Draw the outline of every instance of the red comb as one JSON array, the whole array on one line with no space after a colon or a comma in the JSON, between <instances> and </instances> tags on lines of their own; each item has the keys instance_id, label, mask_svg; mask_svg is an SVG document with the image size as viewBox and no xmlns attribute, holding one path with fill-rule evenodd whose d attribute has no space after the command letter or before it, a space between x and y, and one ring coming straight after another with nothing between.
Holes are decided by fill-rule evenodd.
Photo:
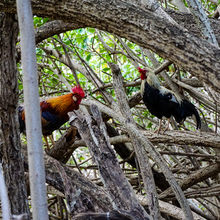
<instances>
[{"instance_id":1,"label":"red comb","mask_svg":"<svg viewBox=\"0 0 220 220\"><path fill-rule=\"evenodd\" d=\"M147 71L148 70L143 69L139 67L137 68L140 73L143 74L141 73L146 73Z\"/></svg>"},{"instance_id":2,"label":"red comb","mask_svg":"<svg viewBox=\"0 0 220 220\"><path fill-rule=\"evenodd\" d=\"M137 68L140 74L141 74L140 78L142 79L140 80L143 80L147 78L146 75L147 70L143 69L139 67Z\"/></svg>"},{"instance_id":3,"label":"red comb","mask_svg":"<svg viewBox=\"0 0 220 220\"><path fill-rule=\"evenodd\" d=\"M80 86L76 86L73 88L72 89L73 94L77 94L82 98L86 97L85 96L85 93L81 87Z\"/></svg>"}]
</instances>

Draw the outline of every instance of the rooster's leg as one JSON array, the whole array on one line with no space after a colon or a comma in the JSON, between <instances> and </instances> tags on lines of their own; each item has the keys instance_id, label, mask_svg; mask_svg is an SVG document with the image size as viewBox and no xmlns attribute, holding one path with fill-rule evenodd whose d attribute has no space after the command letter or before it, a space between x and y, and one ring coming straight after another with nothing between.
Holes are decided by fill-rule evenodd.
<instances>
[{"instance_id":1,"label":"rooster's leg","mask_svg":"<svg viewBox=\"0 0 220 220\"><path fill-rule=\"evenodd\" d=\"M163 132L164 135L165 131L169 130L170 118L168 118L168 123L164 131Z\"/></svg>"},{"instance_id":2,"label":"rooster's leg","mask_svg":"<svg viewBox=\"0 0 220 220\"><path fill-rule=\"evenodd\" d=\"M43 135L45 136L43 136L46 143L46 148L48 152L50 149L49 144L47 138L47 136Z\"/></svg>"},{"instance_id":3,"label":"rooster's leg","mask_svg":"<svg viewBox=\"0 0 220 220\"><path fill-rule=\"evenodd\" d=\"M159 122L159 126L157 130L156 129L154 133L160 134L158 133L160 132L162 125L162 119L160 119Z\"/></svg>"},{"instance_id":4,"label":"rooster's leg","mask_svg":"<svg viewBox=\"0 0 220 220\"><path fill-rule=\"evenodd\" d=\"M53 146L55 146L55 142L53 138L53 135L49 135L49 137L51 141Z\"/></svg>"}]
</instances>

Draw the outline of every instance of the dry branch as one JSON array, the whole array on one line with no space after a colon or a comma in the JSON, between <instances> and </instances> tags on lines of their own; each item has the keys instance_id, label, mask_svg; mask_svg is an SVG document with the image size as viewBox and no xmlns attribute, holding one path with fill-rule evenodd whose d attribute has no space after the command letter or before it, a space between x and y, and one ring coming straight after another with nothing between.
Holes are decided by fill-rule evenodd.
<instances>
[{"instance_id":1,"label":"dry branch","mask_svg":"<svg viewBox=\"0 0 220 220\"><path fill-rule=\"evenodd\" d=\"M67 205L68 210L71 215L75 215L76 213L87 212L95 211L95 208L93 203L86 194L82 193L81 189L72 183L71 179L67 174L65 171L64 167L61 165L59 161L55 160L54 161L54 166L57 170L61 178L63 183L63 187L64 193L66 199Z\"/></svg>"},{"instance_id":2,"label":"dry branch","mask_svg":"<svg viewBox=\"0 0 220 220\"><path fill-rule=\"evenodd\" d=\"M105 126L102 120L100 111L98 110L97 106L92 105L90 110L91 110L94 120L93 122L91 117L87 112L83 115L77 112L77 118L72 114L70 119L71 123L77 127L80 134L89 147L99 168L100 174L102 177L103 182L106 188L107 189L115 207L120 210L122 209L135 219L152 219L143 208L139 204L131 187L123 173L118 162L113 150L112 150L110 145L108 139Z\"/></svg>"},{"instance_id":3,"label":"dry branch","mask_svg":"<svg viewBox=\"0 0 220 220\"><path fill-rule=\"evenodd\" d=\"M175 206L169 203L159 200L159 204L160 210L162 213L167 214L170 216L174 217L176 219L181 220L185 220L185 217L183 212L181 208ZM139 195L138 197L141 202L141 203L143 206L147 206L148 204L145 196L143 196ZM193 213L194 220L205 220L205 218L204 218L199 215L195 213Z\"/></svg>"},{"instance_id":4,"label":"dry branch","mask_svg":"<svg viewBox=\"0 0 220 220\"><path fill-rule=\"evenodd\" d=\"M189 176L189 177L184 179L178 182L183 191L184 190L188 188L197 183L207 179L208 178L216 176L220 171L220 163L216 163L216 164L211 165L201 169L197 171L196 171L190 175ZM160 200L161 199L164 199L169 200L169 198L174 196L174 194L172 192L171 188L168 188L168 189L159 195Z\"/></svg>"},{"instance_id":5,"label":"dry branch","mask_svg":"<svg viewBox=\"0 0 220 220\"><path fill-rule=\"evenodd\" d=\"M220 148L220 136L216 135L212 133L202 132L180 131L173 130L171 131L167 131L163 134L155 134L154 132L148 131L139 131L145 136L154 144L158 144L162 143L180 145L200 146L204 147L213 148ZM126 135L119 135L121 136L116 136L109 139L111 144L115 144L122 143L131 142L131 139ZM84 140L77 140L73 145L73 147L85 146L85 142L82 141Z\"/></svg>"},{"instance_id":6,"label":"dry branch","mask_svg":"<svg viewBox=\"0 0 220 220\"><path fill-rule=\"evenodd\" d=\"M50 156L54 158L63 163L66 163L69 159L75 149L76 149L74 145L73 144L75 140L77 132L77 130L76 128L71 126L59 139L55 144L47 153Z\"/></svg>"},{"instance_id":7,"label":"dry branch","mask_svg":"<svg viewBox=\"0 0 220 220\"><path fill-rule=\"evenodd\" d=\"M98 207L98 211L102 211L106 212L113 209L111 202L108 196L106 191L101 187L98 186L75 170L69 168L65 165L63 164L59 164L64 170L67 177L71 179L71 183L79 189L89 198L92 200L94 206ZM57 160L45 154L44 155L45 166L46 172L46 178L47 184L51 185L52 186L59 191L63 193L65 192L63 179L55 164L57 163ZM24 158L26 171L28 171L27 156L27 148L24 144L22 147L22 151Z\"/></svg>"}]
</instances>

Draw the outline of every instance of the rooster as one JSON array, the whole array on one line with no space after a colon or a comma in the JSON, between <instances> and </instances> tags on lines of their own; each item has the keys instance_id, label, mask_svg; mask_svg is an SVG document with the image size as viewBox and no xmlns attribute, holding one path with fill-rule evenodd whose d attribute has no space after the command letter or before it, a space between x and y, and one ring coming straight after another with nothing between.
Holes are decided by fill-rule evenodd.
<instances>
[{"instance_id":1,"label":"rooster","mask_svg":"<svg viewBox=\"0 0 220 220\"><path fill-rule=\"evenodd\" d=\"M47 140L47 136L51 137L52 132L55 130L59 129L63 124L67 122L69 118L67 113L71 111L79 109L79 104L80 106L81 101L85 96L85 94L83 90L80 86L75 86L77 87L72 88L72 93L68 93L68 94L56 97L50 98L45 101L40 102L41 117L42 127L42 133L44 137L47 146L47 150L49 150L49 145ZM18 110L19 122L20 128L20 132L25 132L25 112L23 107L19 105ZM52 138L51 141L53 142Z\"/></svg>"},{"instance_id":2,"label":"rooster","mask_svg":"<svg viewBox=\"0 0 220 220\"><path fill-rule=\"evenodd\" d=\"M150 72L147 73L147 70L138 67L138 71L140 72L141 76L140 76L142 81L141 84L141 93L144 102L150 113L160 119L160 124L158 130L158 134L161 127L161 121L162 117L170 118L172 116L174 117L177 123L181 123L185 121L186 117L194 115L196 119L197 125L197 129L201 129L201 120L197 110L194 105L185 99L183 99L172 91L160 85L160 83L157 77L154 73Z\"/></svg>"}]
</instances>

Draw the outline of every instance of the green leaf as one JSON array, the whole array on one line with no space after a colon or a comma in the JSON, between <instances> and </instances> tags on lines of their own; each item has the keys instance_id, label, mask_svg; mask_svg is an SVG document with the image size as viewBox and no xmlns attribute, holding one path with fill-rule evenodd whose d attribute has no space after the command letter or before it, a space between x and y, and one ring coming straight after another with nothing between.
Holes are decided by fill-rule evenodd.
<instances>
[{"instance_id":1,"label":"green leaf","mask_svg":"<svg viewBox=\"0 0 220 220\"><path fill-rule=\"evenodd\" d=\"M88 56L87 54L86 61L89 61L91 58L91 54L89 54Z\"/></svg>"}]
</instances>

